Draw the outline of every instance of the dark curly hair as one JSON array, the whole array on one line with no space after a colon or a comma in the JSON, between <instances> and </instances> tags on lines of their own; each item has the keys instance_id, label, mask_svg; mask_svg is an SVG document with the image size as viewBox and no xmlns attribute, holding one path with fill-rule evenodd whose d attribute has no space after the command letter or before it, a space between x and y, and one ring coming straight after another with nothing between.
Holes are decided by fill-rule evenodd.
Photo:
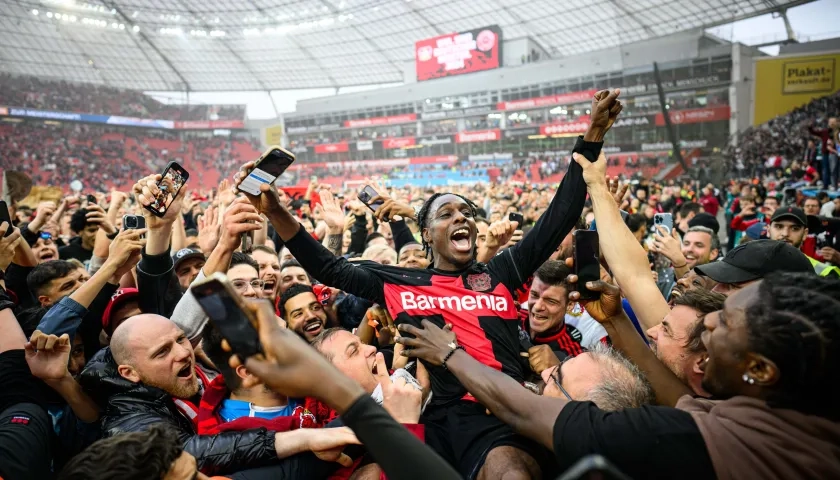
<instances>
[{"instance_id":1,"label":"dark curly hair","mask_svg":"<svg viewBox=\"0 0 840 480\"><path fill-rule=\"evenodd\" d=\"M423 204L417 215L417 223L421 233L422 245L431 263L434 264L434 256L429 244L422 235L423 230L428 228L428 218L432 204L440 197L446 195L453 195L460 198L469 206L473 218L477 217L478 207L469 199L461 195L453 193L435 193Z\"/></svg>"},{"instance_id":2,"label":"dark curly hair","mask_svg":"<svg viewBox=\"0 0 840 480\"><path fill-rule=\"evenodd\" d=\"M764 356L774 362L780 372L778 381L768 389L766 400L772 407L794 409L803 413L820 416L835 421L840 420L840 411L835 404L840 392L840 377L836 366L840 363L840 315L840 280L803 273L776 273L767 276L759 286L758 298L746 311L748 340L750 350Z\"/></svg>"},{"instance_id":3,"label":"dark curly hair","mask_svg":"<svg viewBox=\"0 0 840 480\"><path fill-rule=\"evenodd\" d=\"M182 443L174 429L161 425L155 425L146 431L121 434L110 438L99 440L69 461L58 477L59 480L143 480L163 478L174 462L183 452Z\"/></svg>"}]
</instances>

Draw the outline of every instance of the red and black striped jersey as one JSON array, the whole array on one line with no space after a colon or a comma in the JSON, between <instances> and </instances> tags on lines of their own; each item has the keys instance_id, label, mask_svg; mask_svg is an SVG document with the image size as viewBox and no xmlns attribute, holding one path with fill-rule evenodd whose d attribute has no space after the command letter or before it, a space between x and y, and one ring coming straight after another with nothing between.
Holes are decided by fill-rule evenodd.
<instances>
[{"instance_id":1,"label":"red and black striped jersey","mask_svg":"<svg viewBox=\"0 0 840 480\"><path fill-rule=\"evenodd\" d=\"M406 322L419 327L422 320L427 319L440 327L451 323L459 343L469 354L489 367L498 369L521 383L530 369L527 360L521 356L519 317L514 295L541 264L547 260L574 226L582 211L586 196L586 188L580 165L572 162L548 208L528 234L516 245L503 251L487 263L474 262L461 271L441 271L433 268L409 269L368 262L351 262L335 256L302 229L285 244L308 273L320 282L385 306L397 324ZM442 368L426 365L429 371L434 395L433 403L440 405L463 397L467 392L452 374ZM603 142L585 142L580 136L573 151L595 162Z\"/></svg>"}]
</instances>

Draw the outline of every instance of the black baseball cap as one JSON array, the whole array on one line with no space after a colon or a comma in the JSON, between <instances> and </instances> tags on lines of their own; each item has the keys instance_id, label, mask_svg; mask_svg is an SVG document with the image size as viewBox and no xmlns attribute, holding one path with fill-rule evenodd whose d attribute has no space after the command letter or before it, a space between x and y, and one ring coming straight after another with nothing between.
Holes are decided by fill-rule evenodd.
<instances>
[{"instance_id":1,"label":"black baseball cap","mask_svg":"<svg viewBox=\"0 0 840 480\"><path fill-rule=\"evenodd\" d=\"M198 258L205 259L205 256L201 250L192 248L184 248L177 251L172 257L174 263L174 267L177 267L182 262L192 258Z\"/></svg>"},{"instance_id":2,"label":"black baseball cap","mask_svg":"<svg viewBox=\"0 0 840 480\"><path fill-rule=\"evenodd\" d=\"M771 219L771 223L783 219L788 219L795 220L803 226L807 227L807 217L803 210L797 207L788 206L779 208L775 211Z\"/></svg>"},{"instance_id":3,"label":"black baseball cap","mask_svg":"<svg viewBox=\"0 0 840 480\"><path fill-rule=\"evenodd\" d=\"M814 273L813 267L805 254L796 248L786 243L772 240L756 240L737 247L728 252L722 260L695 267L695 271L700 275L707 276L718 283L729 284L736 284L760 279L773 272L781 271L786 272L807 272Z\"/></svg>"},{"instance_id":4,"label":"black baseball cap","mask_svg":"<svg viewBox=\"0 0 840 480\"><path fill-rule=\"evenodd\" d=\"M692 219L688 221L688 227L701 226L708 228L718 235L720 229L720 225L717 219L709 213L702 212L695 215Z\"/></svg>"}]
</instances>

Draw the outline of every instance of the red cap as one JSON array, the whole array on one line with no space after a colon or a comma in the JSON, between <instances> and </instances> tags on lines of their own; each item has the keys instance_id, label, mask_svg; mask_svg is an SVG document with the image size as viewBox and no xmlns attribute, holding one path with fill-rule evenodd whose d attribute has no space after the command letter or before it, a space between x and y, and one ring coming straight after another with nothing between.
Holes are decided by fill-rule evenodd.
<instances>
[{"instance_id":1,"label":"red cap","mask_svg":"<svg viewBox=\"0 0 840 480\"><path fill-rule=\"evenodd\" d=\"M102 321L103 329L110 332L111 317L113 312L120 308L127 302L135 299L139 297L139 292L137 288L122 288L117 290L111 298L103 314Z\"/></svg>"}]
</instances>

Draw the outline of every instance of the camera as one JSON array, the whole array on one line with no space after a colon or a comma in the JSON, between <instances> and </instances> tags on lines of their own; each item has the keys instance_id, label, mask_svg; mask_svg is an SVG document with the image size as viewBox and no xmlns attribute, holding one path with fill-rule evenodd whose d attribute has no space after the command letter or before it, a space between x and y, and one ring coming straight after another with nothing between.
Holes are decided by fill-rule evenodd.
<instances>
[{"instance_id":1,"label":"camera","mask_svg":"<svg viewBox=\"0 0 840 480\"><path fill-rule=\"evenodd\" d=\"M358 197L360 201L364 203L368 203L371 199L370 195L367 192L363 191L361 192L360 192Z\"/></svg>"},{"instance_id":2,"label":"camera","mask_svg":"<svg viewBox=\"0 0 840 480\"><path fill-rule=\"evenodd\" d=\"M123 218L123 229L142 229L146 227L145 217L141 216L133 215L125 215Z\"/></svg>"}]
</instances>

